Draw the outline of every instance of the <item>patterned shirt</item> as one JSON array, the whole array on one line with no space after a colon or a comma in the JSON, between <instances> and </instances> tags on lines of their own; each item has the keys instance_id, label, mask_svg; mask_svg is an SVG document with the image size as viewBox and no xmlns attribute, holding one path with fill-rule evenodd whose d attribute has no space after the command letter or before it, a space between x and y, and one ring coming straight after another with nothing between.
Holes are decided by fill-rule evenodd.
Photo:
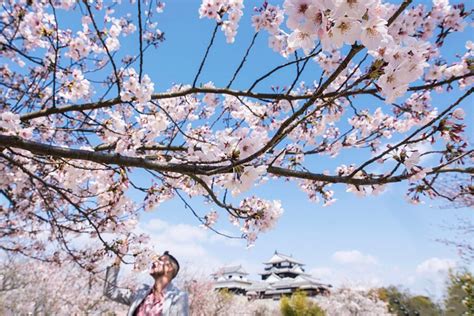
<instances>
[{"instance_id":1,"label":"patterned shirt","mask_svg":"<svg viewBox=\"0 0 474 316\"><path fill-rule=\"evenodd\" d=\"M156 296L152 290L150 293L143 301L140 305L138 311L136 315L139 316L161 316L162 311L164 302L164 294L163 292Z\"/></svg>"}]
</instances>

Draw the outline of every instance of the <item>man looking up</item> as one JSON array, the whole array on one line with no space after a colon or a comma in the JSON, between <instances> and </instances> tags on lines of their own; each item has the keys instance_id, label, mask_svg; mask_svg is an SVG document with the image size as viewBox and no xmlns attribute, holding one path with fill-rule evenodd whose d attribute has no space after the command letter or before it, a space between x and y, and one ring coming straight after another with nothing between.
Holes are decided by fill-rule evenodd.
<instances>
[{"instance_id":1,"label":"man looking up","mask_svg":"<svg viewBox=\"0 0 474 316\"><path fill-rule=\"evenodd\" d=\"M104 295L111 300L130 306L127 316L188 316L189 310L187 293L181 291L170 282L175 278L179 271L180 267L177 259L167 252L153 260L149 272L154 280L153 287L145 284L135 292L117 287L117 279L120 267L121 259L118 255L113 265L107 268L104 290Z\"/></svg>"}]
</instances>

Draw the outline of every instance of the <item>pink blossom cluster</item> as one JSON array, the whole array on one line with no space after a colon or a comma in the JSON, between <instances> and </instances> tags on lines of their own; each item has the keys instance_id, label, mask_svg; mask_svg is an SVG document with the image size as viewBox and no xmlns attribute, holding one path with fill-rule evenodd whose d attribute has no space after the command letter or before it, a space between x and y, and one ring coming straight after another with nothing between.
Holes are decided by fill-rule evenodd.
<instances>
[{"instance_id":1,"label":"pink blossom cluster","mask_svg":"<svg viewBox=\"0 0 474 316\"><path fill-rule=\"evenodd\" d=\"M136 101L140 104L144 104L151 100L152 93L154 92L154 84L151 80L149 76L145 74L140 82L138 75L132 67L123 71L123 90L120 95L123 102L127 102L132 101Z\"/></svg>"},{"instance_id":2,"label":"pink blossom cluster","mask_svg":"<svg viewBox=\"0 0 474 316\"><path fill-rule=\"evenodd\" d=\"M174 194L171 187L165 186L159 186L155 184L149 188L146 196L143 203L145 212L146 211L152 211L156 209L160 204L167 200L173 199L174 195Z\"/></svg>"},{"instance_id":3,"label":"pink blossom cluster","mask_svg":"<svg viewBox=\"0 0 474 316\"><path fill-rule=\"evenodd\" d=\"M233 174L225 175L221 176L216 182L220 184L225 188L229 189L233 196L237 196L251 189L260 177L261 178L266 172L266 167L264 166L252 167L254 166L245 166L241 172L237 172Z\"/></svg>"},{"instance_id":4,"label":"pink blossom cluster","mask_svg":"<svg viewBox=\"0 0 474 316\"><path fill-rule=\"evenodd\" d=\"M84 32L80 31L78 32L77 33L77 37L71 39L69 43L69 51L66 56L68 56L74 60L79 60L89 55L89 53L93 44L90 42L88 37ZM96 44L97 49L98 49Z\"/></svg>"},{"instance_id":5,"label":"pink blossom cluster","mask_svg":"<svg viewBox=\"0 0 474 316\"><path fill-rule=\"evenodd\" d=\"M66 100L74 102L83 99L89 99L92 94L92 88L90 82L84 76L81 70L77 69L73 69L70 75L66 75L66 73L58 72L58 79L64 81L63 89L59 91L59 96L63 97Z\"/></svg>"},{"instance_id":6,"label":"pink blossom cluster","mask_svg":"<svg viewBox=\"0 0 474 316\"><path fill-rule=\"evenodd\" d=\"M389 310L388 304L379 298L374 291L370 291L358 289L353 286L351 288L346 287L335 290L328 296L318 296L316 300L318 304L323 308L328 316L347 315L387 316L392 315Z\"/></svg>"},{"instance_id":7,"label":"pink blossom cluster","mask_svg":"<svg viewBox=\"0 0 474 316\"><path fill-rule=\"evenodd\" d=\"M315 41L319 39L324 49L339 48L344 44L352 45L358 40L369 49L373 50L391 41L388 31L387 25L382 4L377 1L344 1L334 2L330 1L292 0L288 0L284 2L284 8L288 18L286 23L291 32L288 36L288 49L293 50L301 48L307 53L315 47Z\"/></svg>"},{"instance_id":8,"label":"pink blossom cluster","mask_svg":"<svg viewBox=\"0 0 474 316\"><path fill-rule=\"evenodd\" d=\"M205 220L204 225L204 227L212 227L217 221L219 216L218 212L217 212L213 210L214 211L212 211L205 215L204 220Z\"/></svg>"},{"instance_id":9,"label":"pink blossom cluster","mask_svg":"<svg viewBox=\"0 0 474 316\"><path fill-rule=\"evenodd\" d=\"M239 22L243 14L242 10L244 7L243 0L203 0L203 1L199 9L200 18L206 18L216 20L217 23L220 24L221 28L225 35L228 43L233 43L239 26Z\"/></svg>"},{"instance_id":10,"label":"pink blossom cluster","mask_svg":"<svg viewBox=\"0 0 474 316\"><path fill-rule=\"evenodd\" d=\"M341 1L335 2L319 0L288 0L283 3L284 12L287 16L286 23L291 32L288 33L281 27L283 12L277 7L266 4L253 18L255 30L267 29L270 34L269 46L284 56L289 56L292 51L302 49L307 55L315 47L318 39L325 51L332 51L334 56L339 56L336 50L341 48L344 44L351 45L358 43L366 47L375 58L380 58L388 64L384 69L384 73L378 78L377 87L390 103L404 95L410 83L420 78L423 74L424 68L428 66L427 61L436 50L429 52L430 47L428 43L424 42L432 33L435 24L449 24L454 30L462 30L465 24L462 13L460 8L452 9L446 2L436 2L431 12L423 6L419 6L407 11L389 27L388 19L397 7L377 0L367 1ZM321 65L325 60L325 55L321 54L318 61ZM332 68L323 67L326 71Z\"/></svg>"},{"instance_id":11,"label":"pink blossom cluster","mask_svg":"<svg viewBox=\"0 0 474 316\"><path fill-rule=\"evenodd\" d=\"M0 113L0 130L2 134L11 135L16 135L24 139L30 139L33 134L34 128L30 127L24 127L21 125L20 116L17 114L8 111Z\"/></svg>"},{"instance_id":12,"label":"pink blossom cluster","mask_svg":"<svg viewBox=\"0 0 474 316\"><path fill-rule=\"evenodd\" d=\"M234 225L239 226L241 230L246 236L248 246L252 246L260 233L270 230L275 225L277 220L279 219L283 212L283 208L281 206L281 202L276 200L272 201L269 201L253 196L252 197L246 198L241 201L239 208L246 211L246 219L243 220L243 226L237 218L233 217L229 218Z\"/></svg>"},{"instance_id":13,"label":"pink blossom cluster","mask_svg":"<svg viewBox=\"0 0 474 316\"><path fill-rule=\"evenodd\" d=\"M337 201L333 198L334 194L334 190L325 190L325 187L331 186L321 181L314 181L306 180L299 182L299 186L303 192L307 194L309 199L314 202L319 202L321 196L324 202L322 206L328 206Z\"/></svg>"},{"instance_id":14,"label":"pink blossom cluster","mask_svg":"<svg viewBox=\"0 0 474 316\"><path fill-rule=\"evenodd\" d=\"M284 11L278 6L274 6L265 2L264 6L258 9L254 9L259 13L252 16L252 24L256 32L262 30L266 30L269 34L274 35L279 33L279 29L284 20Z\"/></svg>"}]
</instances>

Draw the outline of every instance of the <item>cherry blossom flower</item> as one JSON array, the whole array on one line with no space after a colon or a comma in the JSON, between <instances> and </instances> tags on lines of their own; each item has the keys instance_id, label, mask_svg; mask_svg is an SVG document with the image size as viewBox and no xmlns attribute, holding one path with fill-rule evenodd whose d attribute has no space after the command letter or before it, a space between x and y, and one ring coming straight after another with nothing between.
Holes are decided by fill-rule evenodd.
<instances>
[{"instance_id":1,"label":"cherry blossom flower","mask_svg":"<svg viewBox=\"0 0 474 316\"><path fill-rule=\"evenodd\" d=\"M148 75L144 75L140 84L139 80L138 75L134 69L128 69L124 74L129 79L123 82L123 90L121 93L121 97L123 101L129 101L136 100L140 104L144 104L149 101L154 90L154 84L151 80Z\"/></svg>"},{"instance_id":2,"label":"cherry blossom flower","mask_svg":"<svg viewBox=\"0 0 474 316\"><path fill-rule=\"evenodd\" d=\"M21 127L20 123L21 123L19 115L11 112L9 111L5 111L7 112L2 112L0 115L0 128L9 134L13 134L18 131Z\"/></svg>"},{"instance_id":3,"label":"cherry blossom flower","mask_svg":"<svg viewBox=\"0 0 474 316\"><path fill-rule=\"evenodd\" d=\"M249 218L245 220L241 228L242 232L248 235L247 240L249 246L254 243L258 234L266 231L272 228L283 212L280 201L268 201L255 197L249 197L251 198L246 198L241 202L239 207L243 209L247 209Z\"/></svg>"},{"instance_id":4,"label":"cherry blossom flower","mask_svg":"<svg viewBox=\"0 0 474 316\"><path fill-rule=\"evenodd\" d=\"M90 96L92 92L90 83L84 76L80 69L77 69L72 70L71 79L66 79L65 88L59 94L66 99L73 101L76 101L80 99L86 99Z\"/></svg>"},{"instance_id":5,"label":"cherry blossom flower","mask_svg":"<svg viewBox=\"0 0 474 316\"><path fill-rule=\"evenodd\" d=\"M310 54L309 53L315 46L314 40L316 39L315 35L301 31L297 29L297 30L293 31L288 37L287 44L289 49L295 50L300 48L303 49L306 54Z\"/></svg>"},{"instance_id":6,"label":"cherry blossom flower","mask_svg":"<svg viewBox=\"0 0 474 316\"><path fill-rule=\"evenodd\" d=\"M360 39L362 43L367 49L371 50L375 50L382 46L386 46L391 42L391 38L388 34L387 30L386 21L380 18L374 18L366 21L363 21L362 26L362 33Z\"/></svg>"},{"instance_id":7,"label":"cherry blossom flower","mask_svg":"<svg viewBox=\"0 0 474 316\"><path fill-rule=\"evenodd\" d=\"M305 19L305 15L310 6L311 6L312 2L311 0L286 0L283 5L285 12L288 16L287 24L290 29L297 29L301 21Z\"/></svg>"},{"instance_id":8,"label":"cherry blossom flower","mask_svg":"<svg viewBox=\"0 0 474 316\"><path fill-rule=\"evenodd\" d=\"M257 32L264 29L273 35L279 33L280 26L284 20L284 12L278 6L274 6L269 4L264 7L264 9L260 10L259 14L252 16L252 24L256 31Z\"/></svg>"},{"instance_id":9,"label":"cherry blossom flower","mask_svg":"<svg viewBox=\"0 0 474 316\"><path fill-rule=\"evenodd\" d=\"M204 227L210 227L214 225L217 222L219 215L216 211L211 211L203 218L205 218L205 222Z\"/></svg>"},{"instance_id":10,"label":"cherry blossom flower","mask_svg":"<svg viewBox=\"0 0 474 316\"><path fill-rule=\"evenodd\" d=\"M340 48L343 44L343 43L351 45L357 40L360 35L360 27L361 29L360 23L355 19L348 17L344 16L335 20L335 24L331 29L329 35L332 41L332 46L335 48Z\"/></svg>"},{"instance_id":11,"label":"cherry blossom flower","mask_svg":"<svg viewBox=\"0 0 474 316\"><path fill-rule=\"evenodd\" d=\"M201 5L199 10L200 18L204 18L213 19L220 23L221 28L225 35L228 43L233 43L237 34L238 24L243 14L242 10L244 7L243 0L204 0ZM227 15L227 19L224 19L224 15Z\"/></svg>"},{"instance_id":12,"label":"cherry blossom flower","mask_svg":"<svg viewBox=\"0 0 474 316\"><path fill-rule=\"evenodd\" d=\"M66 54L74 60L78 60L87 56L89 53L91 49L92 44L85 33L80 31L75 38L72 39L69 44L69 52Z\"/></svg>"},{"instance_id":13,"label":"cherry blossom flower","mask_svg":"<svg viewBox=\"0 0 474 316\"><path fill-rule=\"evenodd\" d=\"M463 120L465 116L465 113L463 109L461 108L457 108L457 109L453 111L452 116L458 120Z\"/></svg>"},{"instance_id":14,"label":"cherry blossom flower","mask_svg":"<svg viewBox=\"0 0 474 316\"><path fill-rule=\"evenodd\" d=\"M386 96L386 102L390 103L394 102L397 98L402 96L407 91L408 87L408 83L404 82L403 77L397 73L397 69L389 65L385 68L385 72L379 79L377 83L381 89L384 96Z\"/></svg>"}]
</instances>

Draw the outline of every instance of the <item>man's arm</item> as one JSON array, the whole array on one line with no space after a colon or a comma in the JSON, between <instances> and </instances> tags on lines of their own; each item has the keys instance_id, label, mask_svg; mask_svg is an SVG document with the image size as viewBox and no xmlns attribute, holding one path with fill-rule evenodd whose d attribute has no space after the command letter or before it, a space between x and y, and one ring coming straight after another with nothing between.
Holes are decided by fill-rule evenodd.
<instances>
[{"instance_id":1,"label":"man's arm","mask_svg":"<svg viewBox=\"0 0 474 316\"><path fill-rule=\"evenodd\" d=\"M127 305L131 305L133 302L133 294L131 290L127 289L119 288L117 285L117 280L119 272L122 259L121 255L117 255L114 264L111 266L107 267L106 276L104 287L104 296L116 302ZM126 239L123 243L124 249L125 247L124 253L128 252L128 242Z\"/></svg>"},{"instance_id":2,"label":"man's arm","mask_svg":"<svg viewBox=\"0 0 474 316\"><path fill-rule=\"evenodd\" d=\"M127 305L131 305L133 301L133 294L131 290L127 289L117 288L117 281L118 275L120 268L118 265L114 264L114 265L107 267L106 276L103 295L116 302Z\"/></svg>"}]
</instances>

